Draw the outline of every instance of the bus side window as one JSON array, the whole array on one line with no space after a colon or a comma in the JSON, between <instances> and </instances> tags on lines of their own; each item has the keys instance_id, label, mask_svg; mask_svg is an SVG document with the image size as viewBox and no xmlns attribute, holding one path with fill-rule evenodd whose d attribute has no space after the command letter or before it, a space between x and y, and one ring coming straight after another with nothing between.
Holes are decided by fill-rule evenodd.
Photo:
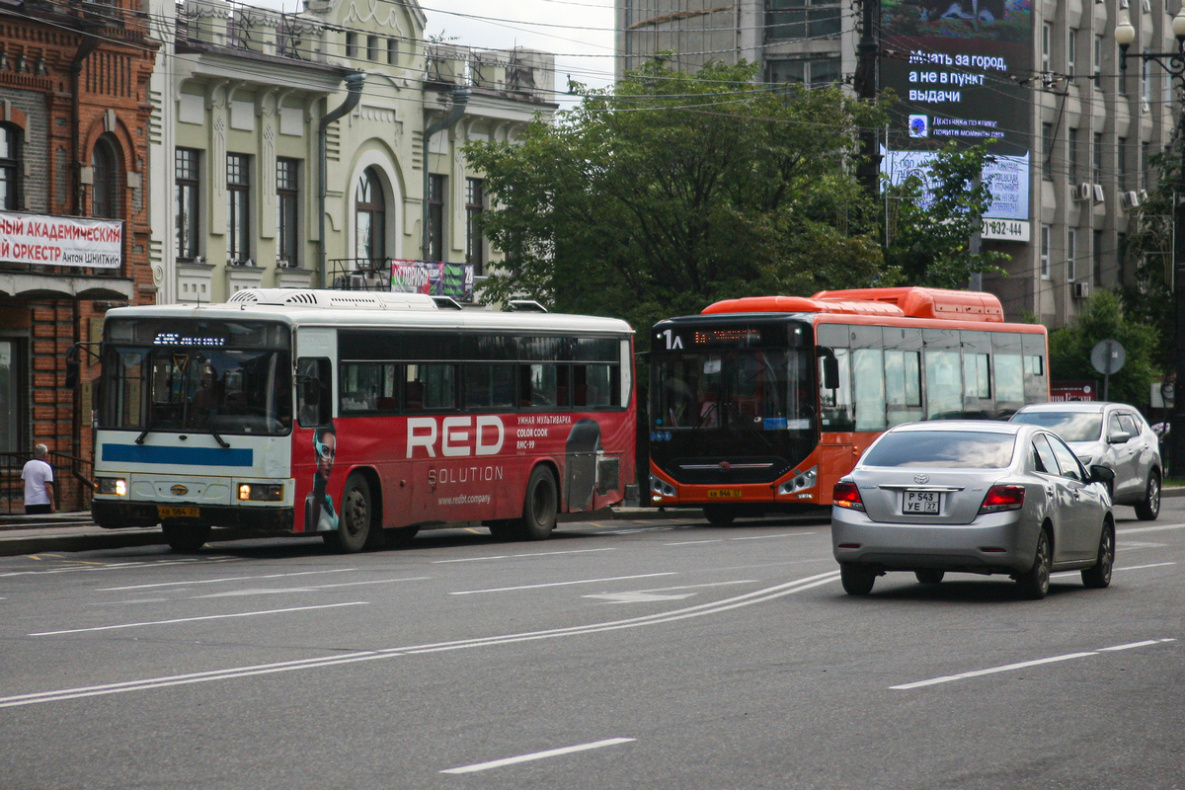
<instances>
[{"instance_id":1,"label":"bus side window","mask_svg":"<svg viewBox=\"0 0 1185 790\"><path fill-rule=\"evenodd\" d=\"M300 358L297 363L298 420L302 427L312 427L328 424L332 419L331 400L331 364L328 358Z\"/></svg>"}]
</instances>

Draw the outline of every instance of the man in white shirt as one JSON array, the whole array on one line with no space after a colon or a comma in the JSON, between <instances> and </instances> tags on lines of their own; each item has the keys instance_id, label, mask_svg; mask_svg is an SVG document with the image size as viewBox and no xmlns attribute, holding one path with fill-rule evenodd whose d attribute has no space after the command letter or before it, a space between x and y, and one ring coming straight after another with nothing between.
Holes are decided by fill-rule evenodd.
<instances>
[{"instance_id":1,"label":"man in white shirt","mask_svg":"<svg viewBox=\"0 0 1185 790\"><path fill-rule=\"evenodd\" d=\"M37 443L34 450L34 458L27 462L22 471L21 477L24 481L24 491L25 513L30 514L50 513L54 512L53 486L53 471L51 466L45 459L49 451L45 444Z\"/></svg>"}]
</instances>

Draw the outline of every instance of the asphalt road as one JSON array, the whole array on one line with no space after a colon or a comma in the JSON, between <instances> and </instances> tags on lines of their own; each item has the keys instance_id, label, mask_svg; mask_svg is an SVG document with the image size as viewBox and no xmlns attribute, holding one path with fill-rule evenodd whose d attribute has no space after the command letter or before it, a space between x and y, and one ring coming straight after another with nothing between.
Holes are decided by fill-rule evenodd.
<instances>
[{"instance_id":1,"label":"asphalt road","mask_svg":"<svg viewBox=\"0 0 1185 790\"><path fill-rule=\"evenodd\" d=\"M1119 508L1117 568L1109 590L1086 590L1077 573L1056 576L1047 600L1020 601L1005 577L950 576L939 586L921 586L905 573L882 577L867 599L845 596L830 552L827 520L746 522L719 530L698 519L573 523L543 543L496 543L482 530L424 533L407 549L349 556L328 554L318 540L221 542L192 557L153 546L0 557L0 787L9 790L68 788L317 788L569 788L645 790L1030 788L1088 790L1180 790L1185 787L1185 580L1185 499L1167 499L1158 522L1137 522L1130 508Z\"/></svg>"}]
</instances>

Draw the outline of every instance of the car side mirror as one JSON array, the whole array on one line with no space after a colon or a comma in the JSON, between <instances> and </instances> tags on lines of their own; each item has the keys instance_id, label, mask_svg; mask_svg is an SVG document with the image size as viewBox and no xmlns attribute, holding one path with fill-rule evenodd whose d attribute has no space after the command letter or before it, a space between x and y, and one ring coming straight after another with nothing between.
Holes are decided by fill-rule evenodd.
<instances>
[{"instance_id":1,"label":"car side mirror","mask_svg":"<svg viewBox=\"0 0 1185 790\"><path fill-rule=\"evenodd\" d=\"M1090 465L1090 481L1095 482L1102 483L1109 486L1113 483L1115 476L1115 472L1107 466L1097 465Z\"/></svg>"},{"instance_id":2,"label":"car side mirror","mask_svg":"<svg viewBox=\"0 0 1185 790\"><path fill-rule=\"evenodd\" d=\"M1114 444L1122 444L1127 442L1132 438L1132 434L1125 431L1117 431L1117 432L1110 434L1108 438L1109 443Z\"/></svg>"}]
</instances>

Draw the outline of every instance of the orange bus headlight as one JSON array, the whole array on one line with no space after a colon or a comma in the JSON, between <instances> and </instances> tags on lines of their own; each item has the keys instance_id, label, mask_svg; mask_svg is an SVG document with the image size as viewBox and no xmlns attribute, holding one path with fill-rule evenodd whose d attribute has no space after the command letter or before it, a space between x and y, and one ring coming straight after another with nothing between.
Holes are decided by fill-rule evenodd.
<instances>
[{"instance_id":1,"label":"orange bus headlight","mask_svg":"<svg viewBox=\"0 0 1185 790\"><path fill-rule=\"evenodd\" d=\"M816 486L818 481L817 476L817 467L810 467L812 468L798 474L794 477L779 486L778 493L784 495L790 495Z\"/></svg>"}]
</instances>

